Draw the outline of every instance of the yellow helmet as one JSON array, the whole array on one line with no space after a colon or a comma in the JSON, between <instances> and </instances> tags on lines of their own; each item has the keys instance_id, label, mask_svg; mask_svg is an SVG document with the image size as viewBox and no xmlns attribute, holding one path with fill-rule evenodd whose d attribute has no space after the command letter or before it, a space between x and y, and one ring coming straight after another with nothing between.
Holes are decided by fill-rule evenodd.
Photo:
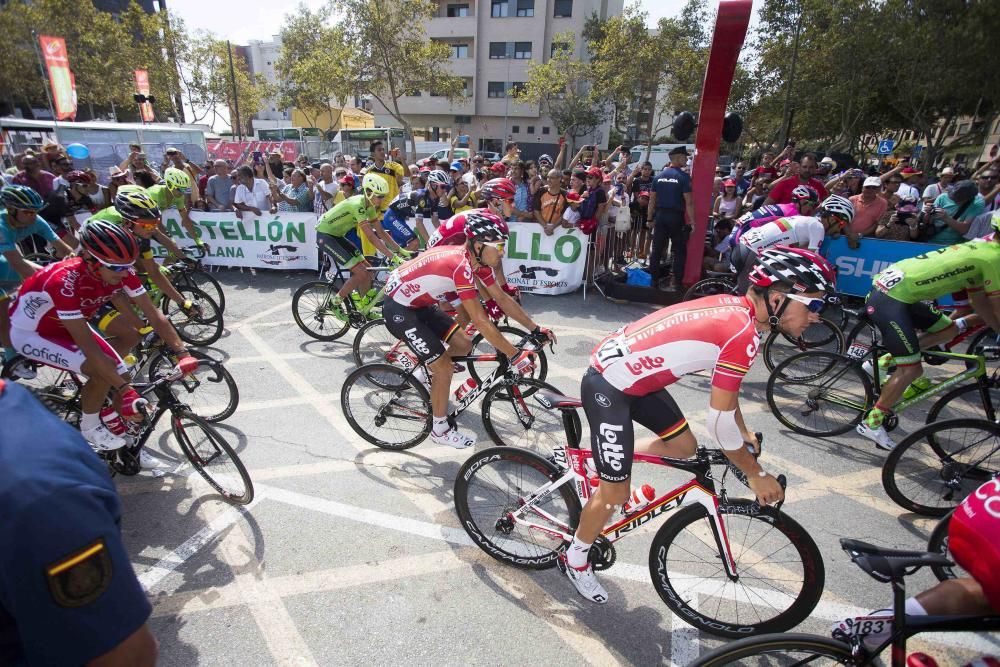
<instances>
[{"instance_id":1,"label":"yellow helmet","mask_svg":"<svg viewBox=\"0 0 1000 667\"><path fill-rule=\"evenodd\" d=\"M381 176L374 173L367 173L362 180L362 188L365 196L369 198L376 197L384 197L388 195L389 191L388 182Z\"/></svg>"},{"instance_id":2,"label":"yellow helmet","mask_svg":"<svg viewBox=\"0 0 1000 667\"><path fill-rule=\"evenodd\" d=\"M164 175L164 181L168 188L184 192L185 194L190 193L191 187L191 180L188 174L184 171L178 168L170 167L165 170Z\"/></svg>"},{"instance_id":3,"label":"yellow helmet","mask_svg":"<svg viewBox=\"0 0 1000 667\"><path fill-rule=\"evenodd\" d=\"M159 220L161 214L156 203L147 193L140 191L131 191L123 192L119 191L114 202L114 207L123 219L132 222L139 220Z\"/></svg>"}]
</instances>

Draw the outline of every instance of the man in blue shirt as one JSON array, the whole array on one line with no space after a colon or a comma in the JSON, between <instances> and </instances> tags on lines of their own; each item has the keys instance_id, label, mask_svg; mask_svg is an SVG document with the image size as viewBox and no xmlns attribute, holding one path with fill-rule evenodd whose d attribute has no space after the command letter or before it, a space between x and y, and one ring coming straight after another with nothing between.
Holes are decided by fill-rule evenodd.
<instances>
[{"instance_id":1,"label":"man in blue shirt","mask_svg":"<svg viewBox=\"0 0 1000 667\"><path fill-rule=\"evenodd\" d=\"M669 239L673 255L671 289L680 290L685 263L687 239L694 216L691 181L690 176L682 170L687 161L688 153L685 147L679 146L669 151L670 165L664 168L655 178L647 212L647 228L654 230L649 261L649 271L653 278L653 285L659 285L661 259Z\"/></svg>"},{"instance_id":2,"label":"man in blue shirt","mask_svg":"<svg viewBox=\"0 0 1000 667\"><path fill-rule=\"evenodd\" d=\"M106 468L76 430L54 416L23 387L0 379L0 468L0 544L5 545L0 551L0 665L82 665L101 657L101 664L154 665L158 646L146 624L152 608L134 573L120 535L121 504Z\"/></svg>"}]
</instances>

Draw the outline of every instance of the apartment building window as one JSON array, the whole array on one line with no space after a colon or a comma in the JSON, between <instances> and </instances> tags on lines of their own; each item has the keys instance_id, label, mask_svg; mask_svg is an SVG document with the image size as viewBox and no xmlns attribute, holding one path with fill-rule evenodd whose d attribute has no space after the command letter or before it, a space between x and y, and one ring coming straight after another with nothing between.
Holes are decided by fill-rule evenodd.
<instances>
[{"instance_id":1,"label":"apartment building window","mask_svg":"<svg viewBox=\"0 0 1000 667\"><path fill-rule=\"evenodd\" d=\"M468 115L456 115L454 118L454 124L457 126L466 125L470 125L472 122L472 117Z\"/></svg>"},{"instance_id":2,"label":"apartment building window","mask_svg":"<svg viewBox=\"0 0 1000 667\"><path fill-rule=\"evenodd\" d=\"M510 4L508 0L492 0L491 5L491 17L495 18L502 17L510 17Z\"/></svg>"},{"instance_id":3,"label":"apartment building window","mask_svg":"<svg viewBox=\"0 0 1000 667\"><path fill-rule=\"evenodd\" d=\"M463 88L462 97L468 98L472 96L472 92L473 80L468 78L463 80Z\"/></svg>"},{"instance_id":4,"label":"apartment building window","mask_svg":"<svg viewBox=\"0 0 1000 667\"><path fill-rule=\"evenodd\" d=\"M558 18L563 17L571 17L573 4L572 0L555 0L554 5L554 17Z\"/></svg>"},{"instance_id":5,"label":"apartment building window","mask_svg":"<svg viewBox=\"0 0 1000 667\"><path fill-rule=\"evenodd\" d=\"M506 82L489 81L488 84L488 98L502 98L506 97L506 93L507 87Z\"/></svg>"},{"instance_id":6,"label":"apartment building window","mask_svg":"<svg viewBox=\"0 0 1000 667\"><path fill-rule=\"evenodd\" d=\"M532 55L532 42L514 42L514 53L513 57L516 59L531 59Z\"/></svg>"},{"instance_id":7,"label":"apartment building window","mask_svg":"<svg viewBox=\"0 0 1000 667\"><path fill-rule=\"evenodd\" d=\"M489 58L494 59L530 59L532 56L532 42L490 42Z\"/></svg>"},{"instance_id":8,"label":"apartment building window","mask_svg":"<svg viewBox=\"0 0 1000 667\"><path fill-rule=\"evenodd\" d=\"M450 44L451 52L451 59L464 59L469 57L469 46L465 44Z\"/></svg>"},{"instance_id":9,"label":"apartment building window","mask_svg":"<svg viewBox=\"0 0 1000 667\"><path fill-rule=\"evenodd\" d=\"M526 133L530 135L535 133L535 127L533 126L527 126Z\"/></svg>"},{"instance_id":10,"label":"apartment building window","mask_svg":"<svg viewBox=\"0 0 1000 667\"><path fill-rule=\"evenodd\" d=\"M447 4L446 15L448 17L469 17L469 4Z\"/></svg>"},{"instance_id":11,"label":"apartment building window","mask_svg":"<svg viewBox=\"0 0 1000 667\"><path fill-rule=\"evenodd\" d=\"M521 17L534 17L534 0L516 0L517 4L516 16Z\"/></svg>"},{"instance_id":12,"label":"apartment building window","mask_svg":"<svg viewBox=\"0 0 1000 667\"><path fill-rule=\"evenodd\" d=\"M549 135L550 133L550 127L548 126L543 126L542 129L542 134L545 135Z\"/></svg>"},{"instance_id":13,"label":"apartment building window","mask_svg":"<svg viewBox=\"0 0 1000 667\"><path fill-rule=\"evenodd\" d=\"M511 95L517 94L523 92L526 86L526 82L510 82L508 86Z\"/></svg>"},{"instance_id":14,"label":"apartment building window","mask_svg":"<svg viewBox=\"0 0 1000 667\"><path fill-rule=\"evenodd\" d=\"M511 128L511 132L512 134L516 134L520 133L520 129L519 125L512 125Z\"/></svg>"},{"instance_id":15,"label":"apartment building window","mask_svg":"<svg viewBox=\"0 0 1000 667\"><path fill-rule=\"evenodd\" d=\"M568 43L565 42L553 41L550 47L550 57L554 57L560 52L571 52L572 46Z\"/></svg>"}]
</instances>

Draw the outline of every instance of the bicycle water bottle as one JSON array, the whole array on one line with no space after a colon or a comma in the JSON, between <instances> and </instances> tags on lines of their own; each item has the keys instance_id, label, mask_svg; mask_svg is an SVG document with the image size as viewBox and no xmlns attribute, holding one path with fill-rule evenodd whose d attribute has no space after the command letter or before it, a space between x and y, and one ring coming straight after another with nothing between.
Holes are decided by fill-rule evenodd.
<instances>
[{"instance_id":1,"label":"bicycle water bottle","mask_svg":"<svg viewBox=\"0 0 1000 667\"><path fill-rule=\"evenodd\" d=\"M455 401L461 401L466 394L477 387L478 383L474 378L470 377L460 386L454 391Z\"/></svg>"},{"instance_id":2,"label":"bicycle water bottle","mask_svg":"<svg viewBox=\"0 0 1000 667\"><path fill-rule=\"evenodd\" d=\"M646 508L656 497L654 488L648 484L644 484L639 488L634 490L629 498L623 506L623 513L630 514L638 512Z\"/></svg>"},{"instance_id":3,"label":"bicycle water bottle","mask_svg":"<svg viewBox=\"0 0 1000 667\"><path fill-rule=\"evenodd\" d=\"M916 652L909 655L906 660L907 667L938 667L938 664L934 658L924 653Z\"/></svg>"},{"instance_id":4,"label":"bicycle water bottle","mask_svg":"<svg viewBox=\"0 0 1000 667\"><path fill-rule=\"evenodd\" d=\"M112 406L105 406L100 413L100 420L110 431L116 435L125 435L127 428L125 422Z\"/></svg>"},{"instance_id":5,"label":"bicycle water bottle","mask_svg":"<svg viewBox=\"0 0 1000 667\"><path fill-rule=\"evenodd\" d=\"M914 380L904 391L902 396L904 400L912 398L923 393L932 386L932 382L928 377L921 376Z\"/></svg>"}]
</instances>

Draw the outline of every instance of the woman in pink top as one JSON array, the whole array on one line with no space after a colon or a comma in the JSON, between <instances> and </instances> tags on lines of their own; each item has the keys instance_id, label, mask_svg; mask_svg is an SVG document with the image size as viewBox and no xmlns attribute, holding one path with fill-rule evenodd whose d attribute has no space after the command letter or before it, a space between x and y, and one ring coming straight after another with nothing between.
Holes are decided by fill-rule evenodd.
<instances>
[{"instance_id":1,"label":"woman in pink top","mask_svg":"<svg viewBox=\"0 0 1000 667\"><path fill-rule=\"evenodd\" d=\"M888 207L888 201L879 195L881 187L881 180L876 176L870 176L864 181L861 194L855 195L849 198L854 206L855 214L851 226L852 233L858 236L868 236L873 235L879 221Z\"/></svg>"}]
</instances>

